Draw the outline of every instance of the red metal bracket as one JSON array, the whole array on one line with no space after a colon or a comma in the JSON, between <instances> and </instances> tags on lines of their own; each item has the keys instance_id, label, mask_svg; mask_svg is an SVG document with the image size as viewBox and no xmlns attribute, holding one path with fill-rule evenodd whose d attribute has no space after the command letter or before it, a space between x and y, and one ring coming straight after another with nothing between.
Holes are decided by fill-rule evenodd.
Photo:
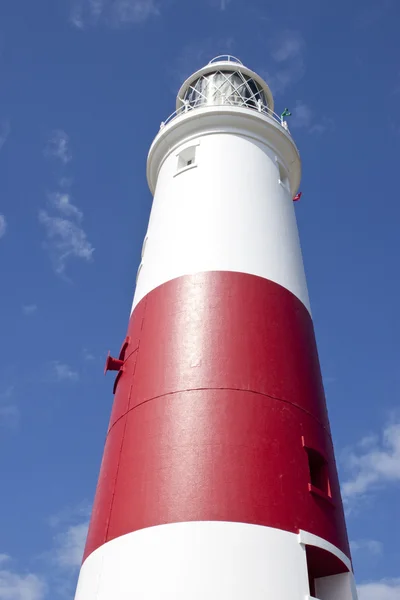
<instances>
[{"instance_id":1,"label":"red metal bracket","mask_svg":"<svg viewBox=\"0 0 400 600\"><path fill-rule=\"evenodd\" d=\"M112 358L109 351L108 353L104 370L104 375L109 371L120 371L124 363L124 361L113 357Z\"/></svg>"},{"instance_id":2,"label":"red metal bracket","mask_svg":"<svg viewBox=\"0 0 400 600\"><path fill-rule=\"evenodd\" d=\"M118 383L121 376L124 370L125 356L127 350L131 340L131 339L128 335L124 341L121 347L119 354L119 358L115 358L110 355L110 352L108 352L104 370L104 374L106 375L107 371L118 371L117 376L114 383L113 389L113 393L115 394Z\"/></svg>"}]
</instances>

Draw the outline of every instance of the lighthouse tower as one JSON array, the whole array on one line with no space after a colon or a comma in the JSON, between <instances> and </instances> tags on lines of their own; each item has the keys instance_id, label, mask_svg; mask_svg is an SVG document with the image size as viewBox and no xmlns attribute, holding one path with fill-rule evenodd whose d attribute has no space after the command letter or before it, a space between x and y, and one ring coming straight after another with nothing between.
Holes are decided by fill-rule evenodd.
<instances>
[{"instance_id":1,"label":"lighthouse tower","mask_svg":"<svg viewBox=\"0 0 400 600\"><path fill-rule=\"evenodd\" d=\"M300 182L301 166L298 150L285 122L275 115L272 95L266 83L237 59L223 55L192 75L179 90L175 113L161 125L148 153L147 178L154 200L144 241L127 335L117 358L107 357L106 370L115 370L114 400L84 556L75 600L356 600L356 594L347 535L293 203Z\"/></svg>"}]
</instances>

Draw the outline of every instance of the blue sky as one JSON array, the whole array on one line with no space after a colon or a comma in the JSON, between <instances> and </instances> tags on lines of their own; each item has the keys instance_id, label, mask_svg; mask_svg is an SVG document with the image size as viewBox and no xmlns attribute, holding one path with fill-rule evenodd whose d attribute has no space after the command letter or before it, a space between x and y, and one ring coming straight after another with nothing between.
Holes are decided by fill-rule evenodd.
<instances>
[{"instance_id":1,"label":"blue sky","mask_svg":"<svg viewBox=\"0 0 400 600\"><path fill-rule=\"evenodd\" d=\"M2 481L0 524L0 600L72 599L112 401L112 375L104 379L102 370L108 348L116 354L125 335L141 248L152 201L145 179L146 154L160 123L174 110L175 95L183 79L216 55L230 52L267 79L275 96L277 113L287 106L292 110L290 126L303 158L302 200L296 207L313 312L361 600L400 600L400 513L398 500L400 476L399 347L399 204L396 181L400 143L400 50L398 40L399 4L394 0L337 0L287 0L281 3L258 0L122 0L3 0L0 9L0 268L2 276L0 383L0 470Z\"/></svg>"}]
</instances>

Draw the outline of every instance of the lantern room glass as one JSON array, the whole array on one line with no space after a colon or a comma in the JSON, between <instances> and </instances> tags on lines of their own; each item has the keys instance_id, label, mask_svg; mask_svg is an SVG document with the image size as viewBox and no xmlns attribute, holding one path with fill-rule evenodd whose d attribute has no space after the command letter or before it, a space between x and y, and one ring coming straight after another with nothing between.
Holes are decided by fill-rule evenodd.
<instances>
[{"instance_id":1,"label":"lantern room glass","mask_svg":"<svg viewBox=\"0 0 400 600\"><path fill-rule=\"evenodd\" d=\"M239 71L216 71L202 76L191 83L184 96L184 104L189 104L192 108L207 105L230 105L246 107L259 110L261 109L265 110L269 108L264 92L260 85L253 79L245 75Z\"/></svg>"}]
</instances>

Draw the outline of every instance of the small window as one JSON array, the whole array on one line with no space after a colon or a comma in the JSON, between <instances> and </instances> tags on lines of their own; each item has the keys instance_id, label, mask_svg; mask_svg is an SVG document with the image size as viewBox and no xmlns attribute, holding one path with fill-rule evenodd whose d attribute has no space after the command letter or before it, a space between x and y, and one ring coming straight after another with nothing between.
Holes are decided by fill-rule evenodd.
<instances>
[{"instance_id":1,"label":"small window","mask_svg":"<svg viewBox=\"0 0 400 600\"><path fill-rule=\"evenodd\" d=\"M314 449L305 446L303 440L303 444L307 453L308 459L310 478L309 491L319 493L331 499L331 489L329 477L329 472L327 460L325 458L321 453Z\"/></svg>"},{"instance_id":2,"label":"small window","mask_svg":"<svg viewBox=\"0 0 400 600\"><path fill-rule=\"evenodd\" d=\"M190 166L195 166L196 150L196 146L192 146L184 149L178 156L178 166L177 164L178 172Z\"/></svg>"},{"instance_id":3,"label":"small window","mask_svg":"<svg viewBox=\"0 0 400 600\"><path fill-rule=\"evenodd\" d=\"M331 497L330 482L329 484L328 466L326 461L324 457L315 450L308 449L308 454L309 466L310 472L311 484L327 495Z\"/></svg>"}]
</instances>

